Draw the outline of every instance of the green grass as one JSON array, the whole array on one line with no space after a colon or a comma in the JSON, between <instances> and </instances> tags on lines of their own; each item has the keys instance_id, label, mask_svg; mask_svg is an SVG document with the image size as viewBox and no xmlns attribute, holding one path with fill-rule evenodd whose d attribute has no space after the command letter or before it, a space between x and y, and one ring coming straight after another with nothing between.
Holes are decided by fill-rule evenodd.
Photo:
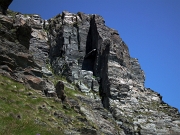
<instances>
[{"instance_id":1,"label":"green grass","mask_svg":"<svg viewBox=\"0 0 180 135\"><path fill-rule=\"evenodd\" d=\"M18 12L15 12L11 10L7 10L7 14L13 17L14 19L15 17L17 13Z\"/></svg>"},{"instance_id":2,"label":"green grass","mask_svg":"<svg viewBox=\"0 0 180 135\"><path fill-rule=\"evenodd\" d=\"M21 84L2 76L0 76L0 126L0 130L2 135L7 134L17 134L19 135L24 134L28 135L40 133L38 134L58 134L62 132L57 128L53 128L53 123L48 121L48 117L50 117L54 118L53 114L51 113L57 109L62 109L62 105L59 103L55 103L52 99L44 98L36 91L27 89L23 84ZM48 105L52 104L56 107L53 109ZM39 107L44 105L45 106L47 106L43 109L39 109ZM37 122L37 118L39 118L39 122ZM61 122L59 121L57 120L57 122Z\"/></svg>"},{"instance_id":3,"label":"green grass","mask_svg":"<svg viewBox=\"0 0 180 135\"><path fill-rule=\"evenodd\" d=\"M80 129L84 126L89 126L81 121L76 118L86 119L85 117L79 113L68 103L63 104L53 98L49 98L43 97L41 91L32 90L27 88L22 84L14 81L4 76L0 75L0 131L0 135L34 135L38 134L43 135L63 135L63 130L68 130L72 128L76 128L76 130ZM81 92L65 88L65 93L69 99L73 99L78 103L78 99L73 95Z\"/></svg>"}]
</instances>

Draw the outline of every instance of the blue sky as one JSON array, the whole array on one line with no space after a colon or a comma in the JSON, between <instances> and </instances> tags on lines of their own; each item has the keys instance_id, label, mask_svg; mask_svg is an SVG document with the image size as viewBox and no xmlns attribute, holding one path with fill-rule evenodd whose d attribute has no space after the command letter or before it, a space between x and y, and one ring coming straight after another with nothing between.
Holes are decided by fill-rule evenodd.
<instances>
[{"instance_id":1,"label":"blue sky","mask_svg":"<svg viewBox=\"0 0 180 135\"><path fill-rule=\"evenodd\" d=\"M146 75L146 81L145 86L152 89L156 91L162 95L164 101L180 110L180 0L14 0L10 7L11 10L18 11L22 13L35 13L40 15L44 19L48 19L58 14L65 10L71 12L76 13L79 11L89 14L98 14L104 17L106 25L117 30L124 41L128 45L131 57L138 58L142 68Z\"/></svg>"}]
</instances>

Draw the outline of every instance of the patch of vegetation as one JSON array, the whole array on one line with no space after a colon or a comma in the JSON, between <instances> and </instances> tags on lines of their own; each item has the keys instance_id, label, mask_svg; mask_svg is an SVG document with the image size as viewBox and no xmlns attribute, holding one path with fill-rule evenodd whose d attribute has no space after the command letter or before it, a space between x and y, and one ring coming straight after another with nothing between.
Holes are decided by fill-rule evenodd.
<instances>
[{"instance_id":1,"label":"patch of vegetation","mask_svg":"<svg viewBox=\"0 0 180 135\"><path fill-rule=\"evenodd\" d=\"M29 17L27 16L31 17L34 15L32 14L24 14L23 13L24 17Z\"/></svg>"},{"instance_id":2,"label":"patch of vegetation","mask_svg":"<svg viewBox=\"0 0 180 135\"><path fill-rule=\"evenodd\" d=\"M58 100L54 98L49 98L43 97L41 91L33 90L27 88L22 84L14 81L4 76L0 75L0 130L2 135L7 134L22 135L26 134L27 135L37 134L44 135L54 135L63 134L64 130L69 130L71 129L81 131L81 128L85 126L87 127L91 127L91 125L81 120L87 119L81 114L69 103L62 103ZM79 100L75 98L74 95L77 91L69 89L70 88L65 88L65 93L70 100L72 98L77 104Z\"/></svg>"},{"instance_id":3,"label":"patch of vegetation","mask_svg":"<svg viewBox=\"0 0 180 135\"><path fill-rule=\"evenodd\" d=\"M4 27L3 26L0 22L0 28Z\"/></svg>"},{"instance_id":4,"label":"patch of vegetation","mask_svg":"<svg viewBox=\"0 0 180 135\"><path fill-rule=\"evenodd\" d=\"M14 19L15 17L17 13L18 12L15 12L11 10L7 10L7 15L9 15L13 17Z\"/></svg>"}]
</instances>

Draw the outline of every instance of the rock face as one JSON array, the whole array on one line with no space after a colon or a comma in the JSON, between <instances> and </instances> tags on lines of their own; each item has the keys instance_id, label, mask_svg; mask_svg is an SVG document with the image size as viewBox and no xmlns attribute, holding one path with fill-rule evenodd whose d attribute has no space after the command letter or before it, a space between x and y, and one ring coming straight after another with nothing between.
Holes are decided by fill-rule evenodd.
<instances>
[{"instance_id":1,"label":"rock face","mask_svg":"<svg viewBox=\"0 0 180 135\"><path fill-rule=\"evenodd\" d=\"M15 13L11 11L8 11L8 16L0 15L0 63L1 67L0 73L4 74L20 82L24 82L29 86L34 89L40 90L45 92L47 96L56 96L54 84L50 81L41 77L46 76L52 76L52 72L47 69L47 63L49 60L48 56L49 46L47 40L47 34L43 28L43 22L41 18L37 15L27 16L28 15L23 15L19 13Z\"/></svg>"},{"instance_id":2,"label":"rock face","mask_svg":"<svg viewBox=\"0 0 180 135\"><path fill-rule=\"evenodd\" d=\"M7 10L9 6L13 0L0 0L0 12L5 15Z\"/></svg>"},{"instance_id":3,"label":"rock face","mask_svg":"<svg viewBox=\"0 0 180 135\"><path fill-rule=\"evenodd\" d=\"M162 101L162 97L157 93L150 89L144 88L145 75L140 66L137 59L130 57L127 45L125 43L120 37L117 31L106 26L102 17L98 15L88 15L81 13L74 14L68 12L64 12L49 20L50 40L51 46L50 57L52 66L56 74L63 74L71 82L77 83L81 91L89 93L92 91L99 92L103 106L109 110L119 125L124 131L125 134L165 134L179 134L179 125L173 124L173 122L180 119L178 110L169 106Z\"/></svg>"},{"instance_id":4,"label":"rock face","mask_svg":"<svg viewBox=\"0 0 180 135\"><path fill-rule=\"evenodd\" d=\"M18 13L14 13L10 15L10 10L8 16L0 15L0 73L15 79L26 84L32 88L43 91L46 96L58 97L64 101L64 86L74 89L72 85L63 84L60 80L56 86L50 81L54 74L48 69L50 65L56 75L64 76L69 83L75 84L78 89L89 97L77 95L77 98L83 102L90 103L89 107L85 106L79 106L79 110L90 120L94 123L99 123L96 130L89 130L85 129L87 134L100 134L102 133L110 135L119 134L124 135L176 135L180 134L180 115L177 109L170 106L163 102L160 94L150 89L144 87L145 75L138 62L138 59L130 57L127 45L120 37L117 31L106 26L103 18L98 15L90 15L79 12L75 14L65 11L48 20L44 20L38 15L25 15ZM1 9L6 10L8 6L4 7L0 2ZM83 130L80 134L86 133ZM103 107L108 110L103 110Z\"/></svg>"}]
</instances>

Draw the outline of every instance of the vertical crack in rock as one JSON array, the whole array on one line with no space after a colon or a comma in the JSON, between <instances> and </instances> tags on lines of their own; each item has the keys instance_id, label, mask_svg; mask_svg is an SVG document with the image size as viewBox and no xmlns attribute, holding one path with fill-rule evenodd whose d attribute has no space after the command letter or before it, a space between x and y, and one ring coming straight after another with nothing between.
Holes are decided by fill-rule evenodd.
<instances>
[{"instance_id":1,"label":"vertical crack in rock","mask_svg":"<svg viewBox=\"0 0 180 135\"><path fill-rule=\"evenodd\" d=\"M90 26L89 31L87 36L86 47L86 55L85 55L82 67L82 70L85 70L92 71L93 73L95 60L97 56L98 37L97 27L95 22L95 18L94 14L90 21Z\"/></svg>"},{"instance_id":2,"label":"vertical crack in rock","mask_svg":"<svg viewBox=\"0 0 180 135\"><path fill-rule=\"evenodd\" d=\"M109 109L109 105L110 89L110 84L108 76L108 60L110 48L110 40L106 39L107 40L103 41L102 46L104 47L100 50L103 52L101 52L99 57L101 58L99 58L100 70L101 68L100 73L100 88L99 93L102 98L102 102L103 106L107 109Z\"/></svg>"},{"instance_id":3,"label":"vertical crack in rock","mask_svg":"<svg viewBox=\"0 0 180 135\"><path fill-rule=\"evenodd\" d=\"M86 55L85 55L82 67L83 71L84 70L92 71L94 76L96 77L98 82L99 82L100 87L99 88L99 94L101 97L103 106L107 109L109 109L109 100L110 94L109 85L110 85L107 73L108 73L108 57L110 50L110 40L108 39L104 39L104 41L102 41L102 37L99 35L97 25L95 20L99 18L94 15L92 16L91 16L89 32L88 33L86 44Z\"/></svg>"},{"instance_id":4,"label":"vertical crack in rock","mask_svg":"<svg viewBox=\"0 0 180 135\"><path fill-rule=\"evenodd\" d=\"M50 61L55 74L65 76L68 81L76 84L80 91L86 94L75 94L78 100L75 98L68 101L76 106L76 110L83 116L83 119L79 119L83 124L76 129L72 126L73 122L67 125L67 129L81 131L77 134L103 134L114 135L118 134L125 135L145 135L149 134L154 135L180 135L180 115L178 109L172 107L163 101L160 94L144 86L145 75L137 59L130 57L128 47L120 37L117 31L106 26L103 18L98 15L89 15L79 12L76 14L65 11L52 18L47 21L42 19L39 15L24 15L20 13L15 13L7 9L12 0L0 0L0 73L14 79L19 82L23 82L33 89L40 90L48 97L58 97L64 101L66 97L64 90L64 82L60 82L56 86L50 81L53 77L52 72L48 70ZM66 83L68 87L74 89L70 84ZM73 115L73 121L78 118ZM90 129L86 127L89 122ZM0 82L2 86L5 84Z\"/></svg>"},{"instance_id":5,"label":"vertical crack in rock","mask_svg":"<svg viewBox=\"0 0 180 135\"><path fill-rule=\"evenodd\" d=\"M49 29L50 55L52 67L56 74L63 75L70 82L74 82L80 90L88 95L93 95L93 91L97 94L99 91L100 98L96 99L91 96L92 100L99 101L101 100L103 107L110 111L119 126L123 130L125 134L155 134L157 132L167 133L165 132L169 130L163 126L164 122L162 121L159 125L155 125L152 121L156 121L156 114L159 113L157 117L166 117L170 119L174 116L167 116L171 113L163 113L163 107L169 106L162 102L162 97L150 89L144 87L145 76L139 64L138 59L130 57L128 48L124 41L120 37L117 31L106 26L102 17L98 15L88 15L81 13L75 14L67 12L64 12L49 20ZM149 121L147 114L152 116ZM168 110L174 111L174 109L170 109ZM165 124L167 127L169 124ZM156 131L152 129L156 129Z\"/></svg>"},{"instance_id":6,"label":"vertical crack in rock","mask_svg":"<svg viewBox=\"0 0 180 135\"><path fill-rule=\"evenodd\" d=\"M80 38L79 31L78 20L76 16L76 21L74 25L77 29L77 35L78 47L78 51L80 51L80 41L81 43Z\"/></svg>"}]
</instances>

